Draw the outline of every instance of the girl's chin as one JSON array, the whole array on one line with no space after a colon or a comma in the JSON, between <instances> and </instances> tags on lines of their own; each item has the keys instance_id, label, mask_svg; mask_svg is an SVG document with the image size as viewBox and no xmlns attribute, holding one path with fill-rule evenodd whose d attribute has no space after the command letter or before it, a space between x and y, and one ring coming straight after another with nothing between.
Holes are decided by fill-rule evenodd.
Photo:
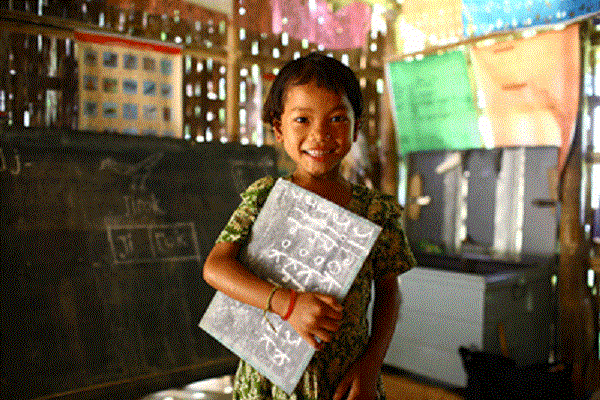
<instances>
[{"instance_id":1,"label":"girl's chin","mask_svg":"<svg viewBox=\"0 0 600 400\"><path fill-rule=\"evenodd\" d=\"M329 168L303 168L301 167L296 170L300 176L311 179L327 180L328 179L337 179L338 175L338 170L337 166Z\"/></svg>"}]
</instances>

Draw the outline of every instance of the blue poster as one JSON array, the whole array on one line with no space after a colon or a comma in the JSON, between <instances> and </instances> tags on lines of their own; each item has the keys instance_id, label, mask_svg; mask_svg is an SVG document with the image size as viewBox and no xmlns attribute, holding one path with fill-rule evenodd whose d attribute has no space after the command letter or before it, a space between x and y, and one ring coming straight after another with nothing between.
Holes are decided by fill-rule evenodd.
<instances>
[{"instance_id":1,"label":"blue poster","mask_svg":"<svg viewBox=\"0 0 600 400\"><path fill-rule=\"evenodd\" d=\"M463 24L465 37L486 35L492 33L560 23L567 23L600 12L600 2L590 0L463 0Z\"/></svg>"}]
</instances>

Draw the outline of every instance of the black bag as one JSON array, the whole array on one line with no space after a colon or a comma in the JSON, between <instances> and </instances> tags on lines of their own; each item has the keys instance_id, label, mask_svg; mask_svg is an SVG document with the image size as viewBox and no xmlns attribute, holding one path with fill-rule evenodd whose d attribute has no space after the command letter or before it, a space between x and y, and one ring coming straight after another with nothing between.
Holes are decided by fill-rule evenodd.
<instances>
[{"instance_id":1,"label":"black bag","mask_svg":"<svg viewBox=\"0 0 600 400\"><path fill-rule=\"evenodd\" d=\"M559 363L542 363L521 367L516 365L515 361L510 358L504 356L466 348L460 346L459 351L467 377L467 386L465 390L465 400L549 400L570 400L574 398L573 388L571 380L572 369L570 365Z\"/></svg>"}]
</instances>

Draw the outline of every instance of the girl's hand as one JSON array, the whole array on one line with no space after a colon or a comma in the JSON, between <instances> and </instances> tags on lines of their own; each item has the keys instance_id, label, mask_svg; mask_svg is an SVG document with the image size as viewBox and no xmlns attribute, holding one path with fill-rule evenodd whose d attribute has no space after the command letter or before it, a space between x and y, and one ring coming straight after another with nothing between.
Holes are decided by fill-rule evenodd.
<instances>
[{"instance_id":1,"label":"girl's hand","mask_svg":"<svg viewBox=\"0 0 600 400\"><path fill-rule=\"evenodd\" d=\"M364 400L376 400L378 397L377 385L379 374L379 369L370 366L368 361L363 357L357 360L350 368L338 386L334 395L333 400Z\"/></svg>"},{"instance_id":2,"label":"girl's hand","mask_svg":"<svg viewBox=\"0 0 600 400\"><path fill-rule=\"evenodd\" d=\"M322 294L314 293L298 293L296 304L288 321L304 340L317 350L322 349L325 343L330 342L333 337L333 333L339 328L342 317L343 308L334 297Z\"/></svg>"}]
</instances>

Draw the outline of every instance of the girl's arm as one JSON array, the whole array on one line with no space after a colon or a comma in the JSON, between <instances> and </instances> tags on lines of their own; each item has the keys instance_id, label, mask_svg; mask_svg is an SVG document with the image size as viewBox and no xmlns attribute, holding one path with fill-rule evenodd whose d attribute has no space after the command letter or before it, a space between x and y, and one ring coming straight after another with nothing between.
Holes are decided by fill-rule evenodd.
<instances>
[{"instance_id":1,"label":"girl's arm","mask_svg":"<svg viewBox=\"0 0 600 400\"><path fill-rule=\"evenodd\" d=\"M339 385L334 396L333 400L349 399L377 399L377 384L385 355L394 333L399 310L400 298L398 287L398 277L394 274L389 274L375 281L375 297L372 318L372 329L368 345L365 351L350 368Z\"/></svg>"},{"instance_id":2,"label":"girl's arm","mask_svg":"<svg viewBox=\"0 0 600 400\"><path fill-rule=\"evenodd\" d=\"M203 277L208 284L232 298L260 309L264 309L269 296L274 288L273 284L261 279L252 273L237 260L240 245L233 242L220 242L215 245L207 257L203 270ZM323 346L323 342L328 342L332 340L332 335L339 327L339 322L342 317L342 308L334 297L315 293L298 293L296 304L288 321L300 335L312 346L318 350ZM277 289L273 294L270 304L270 310L280 316L284 316L287 312L290 304L291 292L287 289Z\"/></svg>"},{"instance_id":3,"label":"girl's arm","mask_svg":"<svg viewBox=\"0 0 600 400\"><path fill-rule=\"evenodd\" d=\"M203 269L203 278L209 285L222 292L232 298L258 308L263 309L273 286L272 284L260 279L237 261L240 245L233 242L221 242L216 243L206 259ZM272 310L276 304L275 298L271 302Z\"/></svg>"}]
</instances>

